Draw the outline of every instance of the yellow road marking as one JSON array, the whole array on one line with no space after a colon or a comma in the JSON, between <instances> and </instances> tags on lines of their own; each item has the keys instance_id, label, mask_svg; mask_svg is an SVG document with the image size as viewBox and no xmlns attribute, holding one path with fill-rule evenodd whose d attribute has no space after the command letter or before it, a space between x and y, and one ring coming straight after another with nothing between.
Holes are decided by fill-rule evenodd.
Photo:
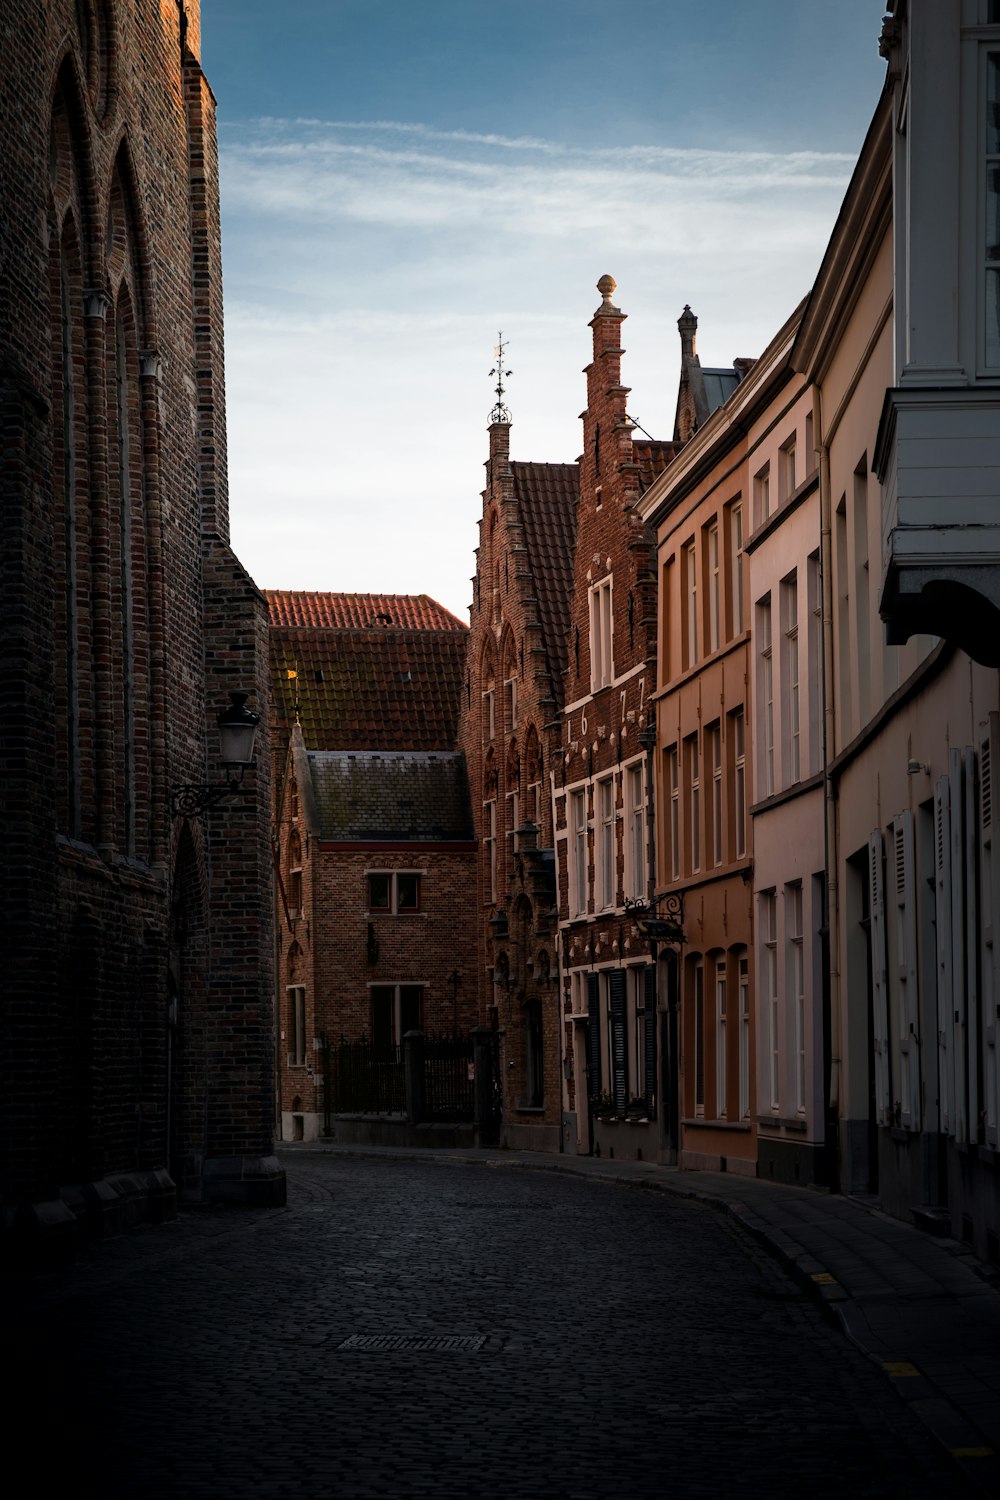
<instances>
[{"instance_id":1,"label":"yellow road marking","mask_svg":"<svg viewBox=\"0 0 1000 1500\"><path fill-rule=\"evenodd\" d=\"M920 1373L916 1366L908 1362L884 1362L882 1367L892 1378L906 1378L919 1377Z\"/></svg>"}]
</instances>

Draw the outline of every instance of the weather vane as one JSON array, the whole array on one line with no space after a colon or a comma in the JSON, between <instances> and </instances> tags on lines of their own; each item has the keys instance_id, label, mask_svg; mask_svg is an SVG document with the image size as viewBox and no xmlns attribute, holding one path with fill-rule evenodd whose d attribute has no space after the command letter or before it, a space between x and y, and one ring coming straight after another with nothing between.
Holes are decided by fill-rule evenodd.
<instances>
[{"instance_id":1,"label":"weather vane","mask_svg":"<svg viewBox=\"0 0 1000 1500\"><path fill-rule=\"evenodd\" d=\"M495 387L496 402L490 414L490 424L503 423L510 423L511 419L510 413L503 399L505 392L504 379L512 374L511 369L504 369L504 357L509 341L504 342L501 329L498 333L498 342L494 349L495 366L489 372L490 377L497 376L497 383Z\"/></svg>"}]
</instances>

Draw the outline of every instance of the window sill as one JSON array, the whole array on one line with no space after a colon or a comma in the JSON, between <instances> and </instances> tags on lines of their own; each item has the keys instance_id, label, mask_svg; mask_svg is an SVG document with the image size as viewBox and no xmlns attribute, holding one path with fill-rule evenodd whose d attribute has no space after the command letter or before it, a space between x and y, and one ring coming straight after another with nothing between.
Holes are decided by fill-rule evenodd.
<instances>
[{"instance_id":1,"label":"window sill","mask_svg":"<svg viewBox=\"0 0 1000 1500\"><path fill-rule=\"evenodd\" d=\"M681 1123L684 1127L694 1127L748 1134L753 1130L750 1121L732 1122L724 1119L714 1120L701 1116L682 1118Z\"/></svg>"}]
</instances>

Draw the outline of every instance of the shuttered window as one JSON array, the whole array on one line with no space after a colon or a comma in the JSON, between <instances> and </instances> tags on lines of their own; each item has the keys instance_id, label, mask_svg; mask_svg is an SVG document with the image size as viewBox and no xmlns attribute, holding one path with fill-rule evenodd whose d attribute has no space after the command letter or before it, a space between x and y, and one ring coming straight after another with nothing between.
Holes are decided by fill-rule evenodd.
<instances>
[{"instance_id":1,"label":"shuttered window","mask_svg":"<svg viewBox=\"0 0 1000 1500\"><path fill-rule=\"evenodd\" d=\"M899 1062L898 1097L901 1124L906 1128L919 1131L921 1121L920 1098L920 1047L917 967L917 934L913 823L912 813L907 809L892 821L893 904L895 917L893 991Z\"/></svg>"},{"instance_id":2,"label":"shuttered window","mask_svg":"<svg viewBox=\"0 0 1000 1500\"><path fill-rule=\"evenodd\" d=\"M874 830L869 837L869 885L871 904L871 952L876 1118L880 1126L891 1123L890 1066L888 1038L884 871L883 866L883 838L880 830Z\"/></svg>"}]
</instances>

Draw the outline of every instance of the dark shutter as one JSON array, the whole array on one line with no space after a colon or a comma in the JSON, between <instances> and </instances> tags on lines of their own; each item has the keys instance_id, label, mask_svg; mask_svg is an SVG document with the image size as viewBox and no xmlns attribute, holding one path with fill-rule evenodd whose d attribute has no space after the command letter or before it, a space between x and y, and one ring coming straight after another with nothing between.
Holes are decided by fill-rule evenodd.
<instances>
[{"instance_id":1,"label":"dark shutter","mask_svg":"<svg viewBox=\"0 0 1000 1500\"><path fill-rule=\"evenodd\" d=\"M587 974L587 979L589 1092L590 1098L596 1100L602 1091L599 981L597 974Z\"/></svg>"},{"instance_id":2,"label":"dark shutter","mask_svg":"<svg viewBox=\"0 0 1000 1500\"><path fill-rule=\"evenodd\" d=\"M656 1079L656 1066L657 1052L656 965L647 965L643 972L644 1026L643 1046L644 1066L643 1092L650 1117L654 1116L657 1096Z\"/></svg>"},{"instance_id":3,"label":"dark shutter","mask_svg":"<svg viewBox=\"0 0 1000 1500\"><path fill-rule=\"evenodd\" d=\"M615 1102L619 1113L625 1114L628 1101L626 1034L625 971L618 968L610 970L610 1013L611 1065Z\"/></svg>"}]
</instances>

